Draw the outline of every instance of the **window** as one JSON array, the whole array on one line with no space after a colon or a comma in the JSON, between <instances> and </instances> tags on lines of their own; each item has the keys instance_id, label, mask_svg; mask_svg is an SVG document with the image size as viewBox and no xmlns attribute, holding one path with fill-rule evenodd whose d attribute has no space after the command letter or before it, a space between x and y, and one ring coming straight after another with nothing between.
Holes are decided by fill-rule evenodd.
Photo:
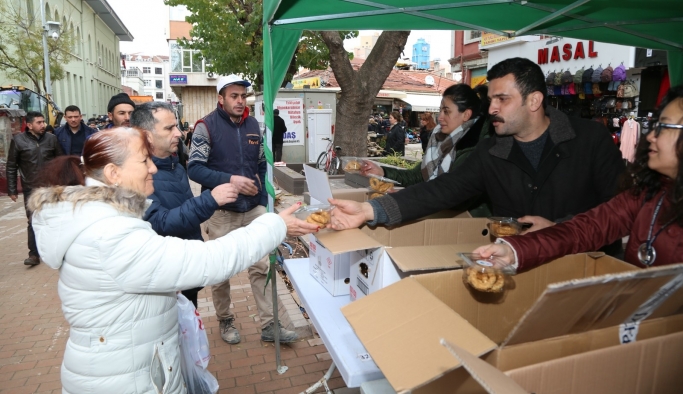
<instances>
[{"instance_id":1,"label":"window","mask_svg":"<svg viewBox=\"0 0 683 394\"><path fill-rule=\"evenodd\" d=\"M144 81L143 79L144 85L145 86L151 86L151 80L147 79L145 79Z\"/></svg>"},{"instance_id":2,"label":"window","mask_svg":"<svg viewBox=\"0 0 683 394\"><path fill-rule=\"evenodd\" d=\"M143 74L150 74L151 72L151 67L143 67Z\"/></svg>"},{"instance_id":3,"label":"window","mask_svg":"<svg viewBox=\"0 0 683 394\"><path fill-rule=\"evenodd\" d=\"M162 89L163 87L163 81L161 80L156 80L155 83L156 88L158 89Z\"/></svg>"},{"instance_id":4,"label":"window","mask_svg":"<svg viewBox=\"0 0 683 394\"><path fill-rule=\"evenodd\" d=\"M164 97L164 93L162 92L157 92L156 95L156 99L162 99L163 101Z\"/></svg>"},{"instance_id":5,"label":"window","mask_svg":"<svg viewBox=\"0 0 683 394\"><path fill-rule=\"evenodd\" d=\"M163 73L163 71L161 67L155 67L155 74L158 75L162 75Z\"/></svg>"},{"instance_id":6,"label":"window","mask_svg":"<svg viewBox=\"0 0 683 394\"><path fill-rule=\"evenodd\" d=\"M466 44L474 42L477 42L481 41L482 30L468 30L464 32L464 43Z\"/></svg>"},{"instance_id":7,"label":"window","mask_svg":"<svg viewBox=\"0 0 683 394\"><path fill-rule=\"evenodd\" d=\"M171 45L171 72L204 72L204 67L200 52L191 50L183 49L175 43Z\"/></svg>"}]
</instances>

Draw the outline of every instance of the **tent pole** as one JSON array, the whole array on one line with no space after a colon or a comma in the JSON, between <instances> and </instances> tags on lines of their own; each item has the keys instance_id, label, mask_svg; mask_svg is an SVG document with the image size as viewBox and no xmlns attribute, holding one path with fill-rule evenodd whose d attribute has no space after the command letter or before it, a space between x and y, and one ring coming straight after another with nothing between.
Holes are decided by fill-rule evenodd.
<instances>
[{"instance_id":1,"label":"tent pole","mask_svg":"<svg viewBox=\"0 0 683 394\"><path fill-rule=\"evenodd\" d=\"M547 16L527 26L512 33L512 36L520 36L537 26L541 25L551 20L555 19L576 8L590 1L591 0L579 0L559 10L554 12Z\"/></svg>"}]
</instances>

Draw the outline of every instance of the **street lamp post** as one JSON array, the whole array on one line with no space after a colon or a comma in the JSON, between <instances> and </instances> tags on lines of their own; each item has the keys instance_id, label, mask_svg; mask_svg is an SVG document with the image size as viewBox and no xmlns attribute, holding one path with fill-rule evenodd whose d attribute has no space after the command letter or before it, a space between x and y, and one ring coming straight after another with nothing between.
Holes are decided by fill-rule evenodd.
<instances>
[{"instance_id":1,"label":"street lamp post","mask_svg":"<svg viewBox=\"0 0 683 394\"><path fill-rule=\"evenodd\" d=\"M46 94L51 97L52 93L50 74L49 55L47 41L48 34L55 40L59 38L59 31L60 23L52 21L46 21L44 0L40 0L42 27L43 31L42 36L42 40L44 56L44 69L46 89Z\"/></svg>"}]
</instances>

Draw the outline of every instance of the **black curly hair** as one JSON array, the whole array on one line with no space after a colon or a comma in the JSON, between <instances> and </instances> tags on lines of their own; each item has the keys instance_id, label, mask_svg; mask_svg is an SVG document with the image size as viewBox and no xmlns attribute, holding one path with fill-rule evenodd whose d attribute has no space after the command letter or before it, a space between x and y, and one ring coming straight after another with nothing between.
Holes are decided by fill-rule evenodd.
<instances>
[{"instance_id":1,"label":"black curly hair","mask_svg":"<svg viewBox=\"0 0 683 394\"><path fill-rule=\"evenodd\" d=\"M644 192L646 201L650 200L661 190L663 183L663 175L656 171L652 170L648 167L649 154L649 143L645 138L641 138L637 148L634 162L629 165L622 184L622 190L629 190L635 197ZM683 133L680 133L676 143L676 153L678 160L678 171L676 177L673 181L667 197L670 203L668 209L662 211L658 222L663 223L673 220L679 225L683 226ZM654 119L658 119L663 109L671 103L676 102L683 109L683 84L670 89L655 113ZM654 132L654 124L658 120L653 120L649 130Z\"/></svg>"}]
</instances>

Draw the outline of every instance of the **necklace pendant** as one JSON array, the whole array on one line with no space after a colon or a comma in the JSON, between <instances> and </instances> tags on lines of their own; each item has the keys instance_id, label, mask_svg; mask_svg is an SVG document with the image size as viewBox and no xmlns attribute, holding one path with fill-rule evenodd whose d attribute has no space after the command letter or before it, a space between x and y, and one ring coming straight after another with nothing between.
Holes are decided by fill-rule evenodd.
<instances>
[{"instance_id":1,"label":"necklace pendant","mask_svg":"<svg viewBox=\"0 0 683 394\"><path fill-rule=\"evenodd\" d=\"M647 247L647 242L639 246L637 255L640 262L647 266L651 266L656 259L656 251L653 246Z\"/></svg>"}]
</instances>

